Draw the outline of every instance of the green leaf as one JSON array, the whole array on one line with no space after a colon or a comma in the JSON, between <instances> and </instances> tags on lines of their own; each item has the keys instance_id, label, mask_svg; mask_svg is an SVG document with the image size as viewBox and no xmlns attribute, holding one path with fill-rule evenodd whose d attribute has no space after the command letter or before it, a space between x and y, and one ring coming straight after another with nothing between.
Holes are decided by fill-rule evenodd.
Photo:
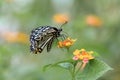
<instances>
[{"instance_id":1,"label":"green leaf","mask_svg":"<svg viewBox=\"0 0 120 80\"><path fill-rule=\"evenodd\" d=\"M46 71L48 67L52 67L54 65L50 64L47 64L49 65L45 65L43 68L43 71Z\"/></svg>"},{"instance_id":2,"label":"green leaf","mask_svg":"<svg viewBox=\"0 0 120 80\"><path fill-rule=\"evenodd\" d=\"M55 67L60 67L66 69L70 69L74 67L74 64L77 62L74 62L74 61L70 59L70 60L61 61L53 64L49 64L44 66L43 69L43 71L46 71L50 66L50 68Z\"/></svg>"},{"instance_id":3,"label":"green leaf","mask_svg":"<svg viewBox=\"0 0 120 80\"><path fill-rule=\"evenodd\" d=\"M90 60L90 61L86 66L83 71L79 72L76 77L77 79L78 80L95 80L99 78L100 77L109 70L111 70L113 69L104 62L98 59L93 59L95 60Z\"/></svg>"},{"instance_id":4,"label":"green leaf","mask_svg":"<svg viewBox=\"0 0 120 80\"><path fill-rule=\"evenodd\" d=\"M95 54L91 54L96 57L100 57L100 55L96 52L93 53Z\"/></svg>"},{"instance_id":5,"label":"green leaf","mask_svg":"<svg viewBox=\"0 0 120 80\"><path fill-rule=\"evenodd\" d=\"M73 68L75 66L71 63L69 62L65 62L63 63L59 63L58 66L60 66L60 67L65 69L69 69L69 70Z\"/></svg>"}]
</instances>

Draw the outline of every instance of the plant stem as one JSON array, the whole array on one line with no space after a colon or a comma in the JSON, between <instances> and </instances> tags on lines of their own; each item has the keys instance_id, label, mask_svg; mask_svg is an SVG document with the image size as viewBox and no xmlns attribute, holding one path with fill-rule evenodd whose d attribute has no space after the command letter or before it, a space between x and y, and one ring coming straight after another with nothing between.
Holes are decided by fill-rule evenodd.
<instances>
[{"instance_id":1,"label":"plant stem","mask_svg":"<svg viewBox=\"0 0 120 80\"><path fill-rule=\"evenodd\" d=\"M76 80L75 77L74 73L72 76L72 80Z\"/></svg>"},{"instance_id":2,"label":"plant stem","mask_svg":"<svg viewBox=\"0 0 120 80\"><path fill-rule=\"evenodd\" d=\"M79 68L75 71L75 75L78 75L76 74L80 71L82 64L82 62L79 66Z\"/></svg>"},{"instance_id":3,"label":"plant stem","mask_svg":"<svg viewBox=\"0 0 120 80\"><path fill-rule=\"evenodd\" d=\"M73 69L69 70L72 77L72 80L76 80L75 77L75 66Z\"/></svg>"}]
</instances>

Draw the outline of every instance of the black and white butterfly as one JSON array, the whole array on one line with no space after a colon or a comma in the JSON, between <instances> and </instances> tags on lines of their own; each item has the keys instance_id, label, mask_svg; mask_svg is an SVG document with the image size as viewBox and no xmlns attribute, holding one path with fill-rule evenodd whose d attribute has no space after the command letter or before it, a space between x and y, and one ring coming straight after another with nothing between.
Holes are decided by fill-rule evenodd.
<instances>
[{"instance_id":1,"label":"black and white butterfly","mask_svg":"<svg viewBox=\"0 0 120 80\"><path fill-rule=\"evenodd\" d=\"M62 30L60 27L59 29L55 27L47 26L41 26L37 28L35 28L35 29L31 31L30 38L30 48L31 52L35 53L36 55L38 52L41 53L45 47L46 45L47 49L47 52L49 52L51 48L52 44L54 40L61 36L61 32Z\"/></svg>"}]
</instances>

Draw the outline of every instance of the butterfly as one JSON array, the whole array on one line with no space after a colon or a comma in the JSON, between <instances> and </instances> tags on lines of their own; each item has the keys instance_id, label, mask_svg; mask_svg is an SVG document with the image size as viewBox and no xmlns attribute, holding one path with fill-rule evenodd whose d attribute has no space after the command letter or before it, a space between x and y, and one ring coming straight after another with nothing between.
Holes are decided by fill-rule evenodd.
<instances>
[{"instance_id":1,"label":"butterfly","mask_svg":"<svg viewBox=\"0 0 120 80\"><path fill-rule=\"evenodd\" d=\"M41 26L37 28L36 28L31 31L30 38L30 51L36 54L39 53L41 53L46 46L47 48L47 52L49 52L51 50L52 44L54 41L56 39L61 36L62 28L58 28L50 26Z\"/></svg>"}]
</instances>

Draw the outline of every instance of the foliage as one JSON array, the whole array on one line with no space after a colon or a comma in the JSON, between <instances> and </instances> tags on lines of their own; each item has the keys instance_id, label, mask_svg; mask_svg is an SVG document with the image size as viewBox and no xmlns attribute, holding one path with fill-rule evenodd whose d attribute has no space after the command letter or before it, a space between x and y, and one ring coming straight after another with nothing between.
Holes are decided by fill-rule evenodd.
<instances>
[{"instance_id":1,"label":"foliage","mask_svg":"<svg viewBox=\"0 0 120 80\"><path fill-rule=\"evenodd\" d=\"M100 69L100 74L96 74L95 80L97 77L98 79L99 80L119 80L120 78L119 58L120 54L120 36L119 38L120 32L119 22L120 20L120 10L119 12L120 6L120 0L0 0L0 80L69 80L71 79L71 75L69 75L69 70L63 69L62 70L61 66L65 65L70 68L72 67L72 63L68 62L64 64L60 64L59 67L49 68L50 66L45 68L48 69L46 68L50 69L45 72L42 71L43 66L47 65L48 64L53 64L57 62L61 62L62 61L71 59L73 56L72 52L76 49L80 48L84 48L88 50L93 50L94 52L95 59L91 60L90 61L85 67L81 73L80 71L76 77L76 78L80 79L85 76L86 76L86 78L90 77L90 75L84 75L84 74L88 73L89 69L93 70L94 71L91 66L95 66L99 65L95 63L100 63L104 64L104 62L105 62L113 68L113 70L109 67L107 66L100 68L100 65L96 70ZM44 49L43 53L36 55L30 53L29 48L29 40L28 38L30 34L30 31L34 28L43 25L48 25L56 27L59 27L64 20L70 20L68 22L68 23L65 27L61 27L63 28L63 32L73 38L77 38L77 40L75 44L69 48L65 47L65 49L58 49L56 43L53 46L52 50L48 54ZM104 71L106 72L107 70L111 70L109 73L103 75ZM95 54L95 52L99 53L100 54ZM91 75L94 75L93 74L91 71ZM91 80L92 79L94 78L91 76ZM60 18L65 17L65 19ZM63 44L66 45L66 43ZM101 57L101 59L98 58ZM78 75L80 74L81 76Z\"/></svg>"},{"instance_id":2,"label":"foliage","mask_svg":"<svg viewBox=\"0 0 120 80\"><path fill-rule=\"evenodd\" d=\"M112 70L112 68L106 64L106 63L99 59L93 59L92 61L91 59L87 65L84 65L84 62L71 60L68 60L57 62L53 64L49 64L45 66L44 66L43 70L45 71L50 68L59 67L64 68L62 69L68 70L71 75L72 79L70 80L95 80L99 78L100 77L109 70Z\"/></svg>"}]
</instances>

